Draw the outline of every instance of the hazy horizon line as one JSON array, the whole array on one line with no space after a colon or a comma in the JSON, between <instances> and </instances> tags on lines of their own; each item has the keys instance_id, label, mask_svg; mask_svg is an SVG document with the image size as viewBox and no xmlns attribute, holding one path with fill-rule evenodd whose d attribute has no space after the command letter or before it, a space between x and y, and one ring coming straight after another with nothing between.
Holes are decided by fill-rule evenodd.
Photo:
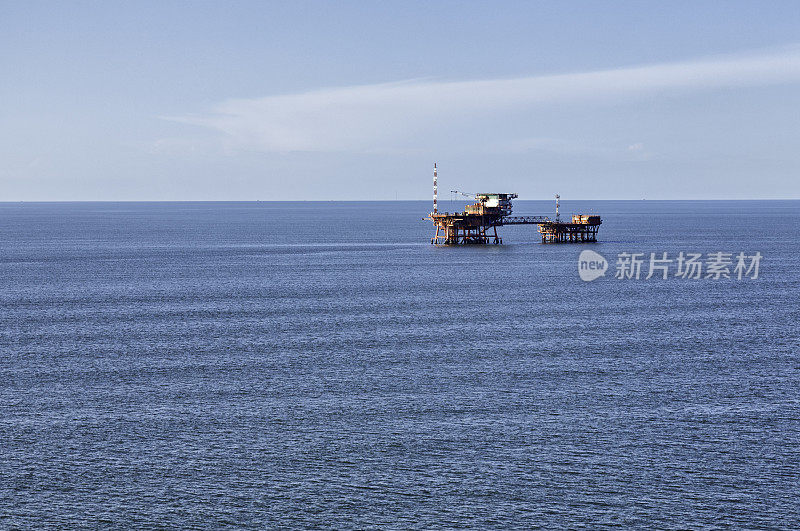
<instances>
[{"instance_id":1,"label":"hazy horizon line","mask_svg":"<svg viewBox=\"0 0 800 531\"><path fill-rule=\"evenodd\" d=\"M185 199L165 200L125 199L121 200L109 199L102 200L0 200L0 204L37 203L290 203L351 203L358 202L363 203L386 202L424 202L431 203L431 199L305 199L269 200L247 199L215 200L201 200ZM690 198L670 199L647 198L633 199L616 198L608 199L567 198L561 197L561 202L582 201L596 201L600 202L617 201L635 202L646 201L675 202L696 202L725 201L729 202L736 201L800 201L800 198ZM535 201L542 202L554 202L555 198L537 199L516 198L515 202ZM464 201L439 198L439 204L455 202L469 204L470 200Z\"/></svg>"}]
</instances>

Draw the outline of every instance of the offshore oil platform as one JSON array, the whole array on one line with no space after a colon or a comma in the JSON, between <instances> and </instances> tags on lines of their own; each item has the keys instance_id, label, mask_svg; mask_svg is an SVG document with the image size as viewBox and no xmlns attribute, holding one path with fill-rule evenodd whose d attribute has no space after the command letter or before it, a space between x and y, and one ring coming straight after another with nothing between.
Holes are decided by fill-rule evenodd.
<instances>
[{"instance_id":1,"label":"offshore oil platform","mask_svg":"<svg viewBox=\"0 0 800 531\"><path fill-rule=\"evenodd\" d=\"M438 169L434 163L433 186L433 210L426 219L432 220L437 232L431 240L431 244L501 244L502 240L497 233L497 226L532 224L538 225L538 230L542 237L542 243L596 242L598 229L602 222L599 215L573 215L570 222L560 221L560 196L556 195L556 210L554 219L544 216L512 216L512 199L519 197L514 193L491 193L467 194L453 189L451 192L475 199L476 203L465 206L464 211L439 213L438 208Z\"/></svg>"}]
</instances>

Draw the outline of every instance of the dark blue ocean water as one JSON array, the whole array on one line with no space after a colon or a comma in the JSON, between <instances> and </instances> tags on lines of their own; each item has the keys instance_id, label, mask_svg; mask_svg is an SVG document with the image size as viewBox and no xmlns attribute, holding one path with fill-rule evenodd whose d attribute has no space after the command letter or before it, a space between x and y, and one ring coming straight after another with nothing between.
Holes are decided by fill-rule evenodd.
<instances>
[{"instance_id":1,"label":"dark blue ocean water","mask_svg":"<svg viewBox=\"0 0 800 531\"><path fill-rule=\"evenodd\" d=\"M0 527L221 527L564 527L707 527L797 528L800 524L800 243L800 202L563 202L562 212L595 210L604 216L598 244L542 245L531 227L502 227L504 246L432 247L427 203L120 203L0 204ZM621 252L761 252L759 279L614 279L615 256ZM577 256L592 248L612 262L608 275L590 283L578 279ZM522 201L514 213L550 213L551 203Z\"/></svg>"}]
</instances>

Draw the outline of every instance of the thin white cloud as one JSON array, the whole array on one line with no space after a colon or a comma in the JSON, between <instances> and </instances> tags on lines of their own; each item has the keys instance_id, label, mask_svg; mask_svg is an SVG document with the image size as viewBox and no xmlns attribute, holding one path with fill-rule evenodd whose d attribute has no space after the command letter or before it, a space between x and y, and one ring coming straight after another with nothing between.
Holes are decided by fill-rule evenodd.
<instances>
[{"instance_id":1,"label":"thin white cloud","mask_svg":"<svg viewBox=\"0 0 800 531\"><path fill-rule=\"evenodd\" d=\"M230 147L270 151L354 151L394 149L427 132L439 130L443 120L482 116L554 102L613 100L663 92L709 90L721 88L795 83L800 81L800 46L771 51L589 72L517 78L451 82L439 81L417 81L332 88L295 94L270 96L252 99L232 99L216 105L209 113L167 119L211 128L224 133Z\"/></svg>"},{"instance_id":2,"label":"thin white cloud","mask_svg":"<svg viewBox=\"0 0 800 531\"><path fill-rule=\"evenodd\" d=\"M543 152L569 156L580 156L611 157L619 154L619 149L604 147L596 145L592 146L560 138L534 137L525 137L498 141L488 142L484 147L485 153L499 153L518 154L536 152Z\"/></svg>"}]
</instances>

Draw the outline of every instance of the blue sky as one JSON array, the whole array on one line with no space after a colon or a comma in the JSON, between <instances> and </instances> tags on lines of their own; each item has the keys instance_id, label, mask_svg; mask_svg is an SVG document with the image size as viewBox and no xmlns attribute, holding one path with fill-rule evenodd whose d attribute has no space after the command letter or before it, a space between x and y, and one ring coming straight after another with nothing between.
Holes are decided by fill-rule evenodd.
<instances>
[{"instance_id":1,"label":"blue sky","mask_svg":"<svg viewBox=\"0 0 800 531\"><path fill-rule=\"evenodd\" d=\"M550 198L555 193L574 199L800 198L800 5L796 2L149 2L0 2L0 200L223 200L428 199L432 162L439 162L441 189L516 191L522 199Z\"/></svg>"}]
</instances>

